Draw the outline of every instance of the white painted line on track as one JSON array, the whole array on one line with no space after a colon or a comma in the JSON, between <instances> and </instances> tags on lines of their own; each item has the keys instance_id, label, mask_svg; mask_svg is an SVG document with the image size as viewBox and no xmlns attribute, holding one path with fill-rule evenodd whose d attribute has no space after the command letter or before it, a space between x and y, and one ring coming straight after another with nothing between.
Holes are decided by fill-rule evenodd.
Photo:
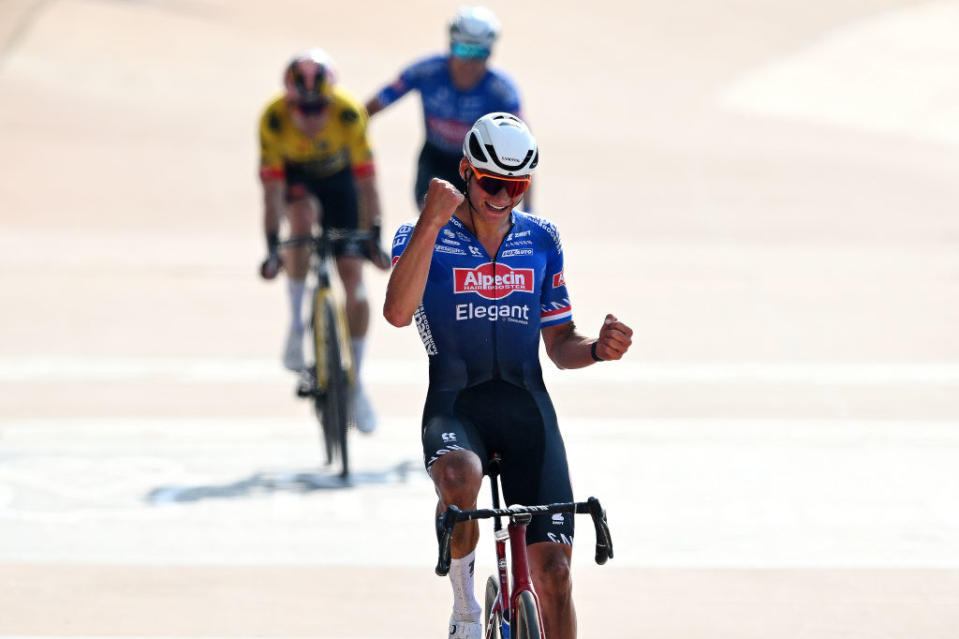
<instances>
[{"instance_id":1,"label":"white painted line on track","mask_svg":"<svg viewBox=\"0 0 959 639\"><path fill-rule=\"evenodd\" d=\"M298 479L300 472L324 474L318 463L314 429L305 418L0 419L0 562L214 565L429 565L435 558L435 539L411 513L430 511L434 492L422 469L415 417L388 416L372 439L354 438L356 490L340 491L308 486ZM959 478L959 422L866 420L562 418L576 493L598 495L614 515L618 565L731 568L959 568ZM385 522L390 544L382 544L383 527L368 527L370 519ZM588 548L592 536L587 525L583 539ZM356 543L343 545L344 529Z\"/></svg>"},{"instance_id":2,"label":"white painted line on track","mask_svg":"<svg viewBox=\"0 0 959 639\"><path fill-rule=\"evenodd\" d=\"M959 363L945 362L866 362L862 363L812 362L807 363L739 362L641 363L625 361L606 366L595 366L575 371L559 371L544 362L544 377L551 386L578 386L585 383L626 384L769 384L847 386L870 385L959 385ZM0 383L105 382L164 382L190 384L267 383L290 384L294 376L281 368L275 358L257 357L157 357L10 356L0 358ZM425 386L427 367L425 359L371 359L364 366L364 379L373 384L411 386Z\"/></svg>"},{"instance_id":3,"label":"white painted line on track","mask_svg":"<svg viewBox=\"0 0 959 639\"><path fill-rule=\"evenodd\" d=\"M640 418L562 417L558 421L566 439L584 437L595 442L610 438L639 443L654 441L706 441L727 440L756 442L769 440L839 442L858 441L866 437L872 443L893 441L948 442L959 444L959 420L939 420L828 419L754 418ZM187 447L200 440L228 443L314 439L310 416L298 417L92 417L70 418L0 418L0 447L18 442L62 442L139 440L181 442ZM379 415L380 426L374 438L356 440L366 446L379 442L417 442L416 433L420 418L417 413L405 416Z\"/></svg>"}]
</instances>

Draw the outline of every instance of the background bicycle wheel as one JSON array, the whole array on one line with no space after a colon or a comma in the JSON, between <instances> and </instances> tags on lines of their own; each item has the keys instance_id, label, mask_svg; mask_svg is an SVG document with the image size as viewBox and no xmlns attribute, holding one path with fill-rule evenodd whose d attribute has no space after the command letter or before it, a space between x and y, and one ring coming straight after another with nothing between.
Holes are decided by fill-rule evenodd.
<instances>
[{"instance_id":1,"label":"background bicycle wheel","mask_svg":"<svg viewBox=\"0 0 959 639\"><path fill-rule=\"evenodd\" d=\"M504 33L493 60L516 78L543 151L535 204L563 233L577 324L590 333L612 311L635 327L637 343L626 362L549 374L579 496L599 495L608 507L618 557L605 568L591 566L591 530L579 526L575 589L583 637L947 637L959 623L959 479L959 180L959 5L885 0L705 2L496 2ZM448 583L433 576L432 489L420 469L417 426L425 384L425 358L414 331L391 329L377 315L386 278L368 273L374 316L365 375L382 423L375 437L354 440L355 488L335 491L319 469L314 420L278 363L286 322L284 286L260 283L254 274L262 253L254 125L293 50L320 44L336 58L343 83L363 100L416 57L442 48L453 2L343 4L228 0L7 0L0 4L0 141L0 637L314 637L323 639L440 636L447 620ZM422 139L415 97L378 116L371 127L388 231L412 215L412 169ZM491 557L480 554L478 575L492 572Z\"/></svg>"}]
</instances>

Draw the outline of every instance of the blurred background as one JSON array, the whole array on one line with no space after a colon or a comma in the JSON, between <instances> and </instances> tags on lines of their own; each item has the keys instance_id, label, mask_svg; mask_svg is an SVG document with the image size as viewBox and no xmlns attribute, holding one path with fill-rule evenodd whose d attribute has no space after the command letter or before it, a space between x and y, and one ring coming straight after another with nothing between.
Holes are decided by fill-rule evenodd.
<instances>
[{"instance_id":1,"label":"blurred background","mask_svg":"<svg viewBox=\"0 0 959 639\"><path fill-rule=\"evenodd\" d=\"M491 63L515 79L542 152L535 209L560 227L577 326L593 334L610 311L635 328L634 350L620 363L562 372L546 367L579 496L598 495L609 510L617 557L603 569L590 564L592 531L580 526L574 578L582 637L952 637L959 619L959 77L959 3L886 0L580 3L488 1L504 26ZM2 0L0 15L0 637L313 637L327 639L439 636L446 624L450 588L434 575L433 490L421 467L418 431L427 362L415 330L392 328L378 315L387 277L366 273L374 313L365 377L382 424L373 437L353 437L355 486L342 490L296 481L298 473L322 473L315 421L279 362L287 318L284 285L257 278L263 247L256 133L260 112L280 90L284 64L296 50L319 45L335 58L341 83L363 102L411 61L447 47L446 24L460 3L435 0L409 4L223 0ZM387 236L413 216L412 180L423 135L418 97L409 96L370 123ZM492 571L492 550L481 541L479 575Z\"/></svg>"}]
</instances>

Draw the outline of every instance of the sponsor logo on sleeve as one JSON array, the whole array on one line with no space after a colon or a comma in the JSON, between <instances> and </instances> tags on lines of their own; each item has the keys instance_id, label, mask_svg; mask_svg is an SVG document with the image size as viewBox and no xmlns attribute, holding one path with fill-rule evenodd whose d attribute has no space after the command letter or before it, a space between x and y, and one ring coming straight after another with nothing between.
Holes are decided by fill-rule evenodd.
<instances>
[{"instance_id":1,"label":"sponsor logo on sleeve","mask_svg":"<svg viewBox=\"0 0 959 639\"><path fill-rule=\"evenodd\" d=\"M414 228L413 224L405 223L398 228L394 238L392 246L395 248L403 245L407 242Z\"/></svg>"},{"instance_id":2,"label":"sponsor logo on sleeve","mask_svg":"<svg viewBox=\"0 0 959 639\"><path fill-rule=\"evenodd\" d=\"M558 288L566 286L566 284L564 275L564 271L561 271L553 276L552 284L554 288Z\"/></svg>"}]
</instances>

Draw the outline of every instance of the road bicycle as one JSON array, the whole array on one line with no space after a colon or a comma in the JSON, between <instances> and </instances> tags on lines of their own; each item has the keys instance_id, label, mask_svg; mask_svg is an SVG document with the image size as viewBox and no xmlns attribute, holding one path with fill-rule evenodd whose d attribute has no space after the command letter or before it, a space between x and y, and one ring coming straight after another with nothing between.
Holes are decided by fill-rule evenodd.
<instances>
[{"instance_id":1,"label":"road bicycle","mask_svg":"<svg viewBox=\"0 0 959 639\"><path fill-rule=\"evenodd\" d=\"M354 420L352 396L356 378L345 308L332 285L330 274L331 253L333 242L351 237L361 239L364 232L330 229L316 236L295 237L280 243L280 247L311 245L311 269L313 289L309 332L314 362L302 371L297 382L296 393L298 397L311 399L320 425L320 432L328 467L339 461L341 478L345 481L350 475L348 435Z\"/></svg>"},{"instance_id":2,"label":"road bicycle","mask_svg":"<svg viewBox=\"0 0 959 639\"><path fill-rule=\"evenodd\" d=\"M596 534L595 560L600 566L613 556L613 546L605 512L598 499L590 497L584 502L573 502L526 506L515 505L504 509L500 509L499 468L502 459L496 454L490 461L489 470L493 509L463 510L451 505L437 518L439 553L436 569L436 575L445 576L450 569L452 532L456 524L466 521L493 518L496 553L497 574L489 576L486 584L484 614L484 639L545 639L539 602L531 581L526 546L526 528L533 517L560 513L591 514ZM510 546L510 564L513 579L511 591L509 586L505 545L508 539ZM510 519L506 532L502 528L501 518Z\"/></svg>"}]
</instances>

